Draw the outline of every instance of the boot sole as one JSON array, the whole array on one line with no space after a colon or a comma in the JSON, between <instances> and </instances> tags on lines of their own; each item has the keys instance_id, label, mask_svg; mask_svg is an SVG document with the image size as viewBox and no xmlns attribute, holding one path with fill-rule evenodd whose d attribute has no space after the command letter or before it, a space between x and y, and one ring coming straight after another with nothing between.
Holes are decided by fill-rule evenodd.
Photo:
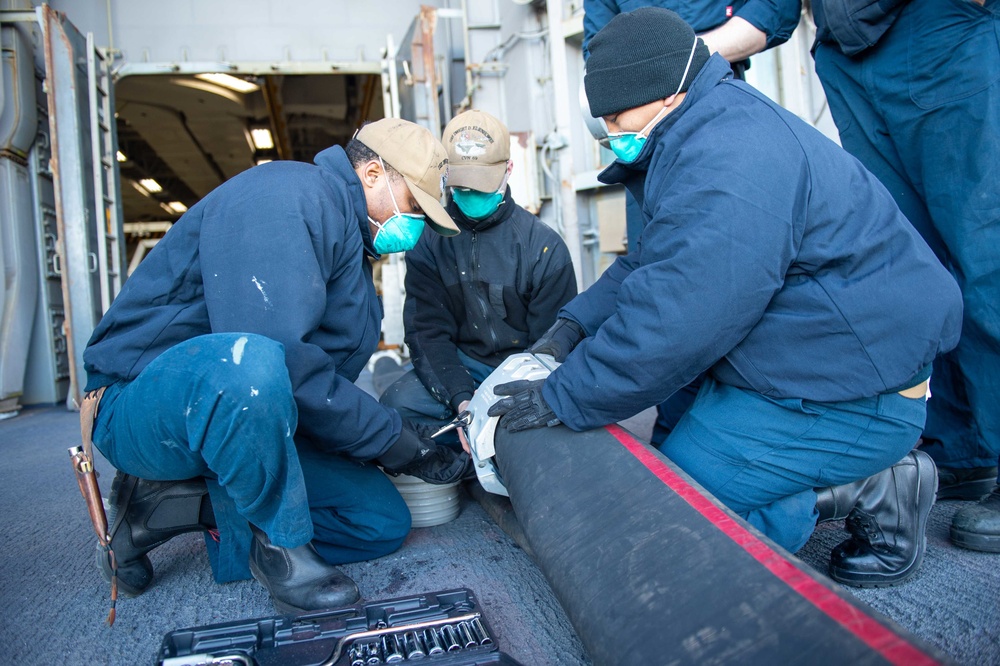
<instances>
[{"instance_id":1,"label":"boot sole","mask_svg":"<svg viewBox=\"0 0 1000 666\"><path fill-rule=\"evenodd\" d=\"M890 574L872 574L858 573L836 568L831 565L830 570L830 577L841 583L855 587L870 588L889 587L901 584L910 578L919 570L926 548L926 529L930 514L936 499L938 487L938 476L937 469L933 462L929 462L933 483L925 484L919 472L922 460L916 456L916 464L918 468L918 485L917 493L919 500L918 504L929 500L926 511L918 515L918 528L921 535L921 546L917 549L912 561L900 571Z\"/></svg>"},{"instance_id":2,"label":"boot sole","mask_svg":"<svg viewBox=\"0 0 1000 666\"><path fill-rule=\"evenodd\" d=\"M952 526L950 533L952 543L960 547L971 550L983 552L1000 553L1000 536L992 536L959 530Z\"/></svg>"},{"instance_id":3,"label":"boot sole","mask_svg":"<svg viewBox=\"0 0 1000 666\"><path fill-rule=\"evenodd\" d=\"M863 588L874 588L891 587L904 583L916 573L922 563L923 555L926 549L926 537L924 537L922 545L913 561L901 571L893 574L860 574L846 570L838 569L831 566L830 571L830 577L836 581L849 586Z\"/></svg>"}]
</instances>

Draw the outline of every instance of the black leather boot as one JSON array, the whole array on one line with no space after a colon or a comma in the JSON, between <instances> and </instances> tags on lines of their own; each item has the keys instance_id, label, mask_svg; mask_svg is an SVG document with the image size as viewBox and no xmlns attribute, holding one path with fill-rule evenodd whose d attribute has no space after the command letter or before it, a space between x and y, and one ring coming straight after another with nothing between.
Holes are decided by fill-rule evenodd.
<instances>
[{"instance_id":1,"label":"black leather boot","mask_svg":"<svg viewBox=\"0 0 1000 666\"><path fill-rule=\"evenodd\" d=\"M831 557L830 575L833 579L848 585L862 587L880 587L898 584L912 576L919 568L926 546L926 525L937 491L937 471L933 460L922 451L912 451L895 465L865 480L855 505L846 518L846 528L853 536L834 548Z\"/></svg>"},{"instance_id":2,"label":"black leather boot","mask_svg":"<svg viewBox=\"0 0 1000 666\"><path fill-rule=\"evenodd\" d=\"M858 499L868 484L874 477L869 477L852 483L839 486L819 489L815 491L817 495L816 507L819 513L817 523L846 519L857 503Z\"/></svg>"},{"instance_id":3,"label":"black leather boot","mask_svg":"<svg viewBox=\"0 0 1000 666\"><path fill-rule=\"evenodd\" d=\"M938 467L939 479L938 500L953 499L978 501L992 491L996 484L998 471L996 466L992 467L962 468L954 468Z\"/></svg>"},{"instance_id":4,"label":"black leather boot","mask_svg":"<svg viewBox=\"0 0 1000 666\"><path fill-rule=\"evenodd\" d=\"M994 487L993 491L986 497L976 504L962 508L954 515L951 527L951 539L954 544L964 548L987 552L1000 552L1000 487Z\"/></svg>"},{"instance_id":5,"label":"black leather boot","mask_svg":"<svg viewBox=\"0 0 1000 666\"><path fill-rule=\"evenodd\" d=\"M201 478L179 481L149 481L118 471L113 482L109 499L110 513L108 518L112 549L116 558L119 590L127 596L138 596L149 586L153 577L153 568L147 553L177 535L195 531L203 531L216 527L205 480ZM106 580L111 581L112 570L108 553L98 546L96 562Z\"/></svg>"},{"instance_id":6,"label":"black leather boot","mask_svg":"<svg viewBox=\"0 0 1000 666\"><path fill-rule=\"evenodd\" d=\"M256 526L250 525L253 535L249 563L252 574L269 592L275 606L280 612L298 614L310 611L334 608L354 603L360 596L356 584L338 569L324 560L310 543L294 548L284 548L272 544L266 534Z\"/></svg>"}]
</instances>

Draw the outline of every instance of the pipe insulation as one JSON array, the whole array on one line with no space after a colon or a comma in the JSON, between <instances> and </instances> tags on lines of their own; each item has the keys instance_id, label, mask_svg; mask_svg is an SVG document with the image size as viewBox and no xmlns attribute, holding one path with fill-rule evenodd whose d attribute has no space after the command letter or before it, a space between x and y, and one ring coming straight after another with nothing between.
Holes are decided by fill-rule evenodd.
<instances>
[{"instance_id":1,"label":"pipe insulation","mask_svg":"<svg viewBox=\"0 0 1000 666\"><path fill-rule=\"evenodd\" d=\"M773 543L719 503L667 459L616 425L581 433L559 426L512 433L498 427L494 440L498 470L537 563L556 594L595 664L897 664L909 666L947 661L947 657L872 610Z\"/></svg>"},{"instance_id":2,"label":"pipe insulation","mask_svg":"<svg viewBox=\"0 0 1000 666\"><path fill-rule=\"evenodd\" d=\"M20 398L23 392L28 352L38 299L39 281L34 224L34 211L27 157L37 131L37 113L35 95L34 62L29 39L20 27L4 25L0 30L2 57L0 64L0 418L16 414L20 407Z\"/></svg>"}]
</instances>

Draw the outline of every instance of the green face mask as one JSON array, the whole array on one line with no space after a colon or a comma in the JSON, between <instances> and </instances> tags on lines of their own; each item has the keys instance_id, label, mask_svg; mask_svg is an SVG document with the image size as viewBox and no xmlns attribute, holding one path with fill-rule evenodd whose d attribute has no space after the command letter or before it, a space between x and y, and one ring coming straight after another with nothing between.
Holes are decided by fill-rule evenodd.
<instances>
[{"instance_id":1,"label":"green face mask","mask_svg":"<svg viewBox=\"0 0 1000 666\"><path fill-rule=\"evenodd\" d=\"M379 223L369 217L372 223L378 228L373 241L373 248L377 254L386 254L411 250L415 246L423 231L425 224L424 215L400 214L392 215L385 223Z\"/></svg>"},{"instance_id":2,"label":"green face mask","mask_svg":"<svg viewBox=\"0 0 1000 666\"><path fill-rule=\"evenodd\" d=\"M659 120L666 109L681 91L688 74L698 43L698 38L696 37L688 58L687 64L677 89L674 94L669 97L665 104L649 122L638 132L624 132L610 133L603 117L598 120L609 140L609 147L619 160L625 163L632 163L638 158L647 140L647 134L655 123Z\"/></svg>"},{"instance_id":3,"label":"green face mask","mask_svg":"<svg viewBox=\"0 0 1000 666\"><path fill-rule=\"evenodd\" d=\"M389 179L386 174L385 184L393 204L394 214L382 224L368 215L369 220L377 229L373 241L373 249L378 254L383 254L408 251L414 248L422 233L425 225L425 216L421 214L401 213L395 199ZM387 172L380 156L379 157L383 172Z\"/></svg>"},{"instance_id":4,"label":"green face mask","mask_svg":"<svg viewBox=\"0 0 1000 666\"><path fill-rule=\"evenodd\" d=\"M478 221L490 216L497 210L503 198L503 193L499 191L490 193L464 188L452 188L452 194L453 200L464 215L470 219Z\"/></svg>"}]
</instances>

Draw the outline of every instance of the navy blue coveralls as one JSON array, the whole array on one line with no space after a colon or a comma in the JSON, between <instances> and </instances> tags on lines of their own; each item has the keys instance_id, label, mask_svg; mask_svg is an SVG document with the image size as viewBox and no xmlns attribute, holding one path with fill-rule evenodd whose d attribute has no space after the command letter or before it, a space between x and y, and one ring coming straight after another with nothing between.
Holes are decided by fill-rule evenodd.
<instances>
[{"instance_id":1,"label":"navy blue coveralls","mask_svg":"<svg viewBox=\"0 0 1000 666\"><path fill-rule=\"evenodd\" d=\"M636 162L613 164L600 175L602 182L623 182L641 204L646 223L637 249L616 261L593 286L569 303L559 315L578 321L589 335L544 382L543 397L564 424L579 431L613 423L660 402L707 370L707 377L692 405L660 450L726 505L791 552L803 546L817 520L815 488L848 483L874 474L897 462L914 446L925 422L925 400L903 397L898 391L920 384L929 375L932 358L958 343L962 298L955 282L899 210L884 187L858 161L806 123L732 75L727 62L716 53L702 68L680 106L655 126Z\"/></svg>"},{"instance_id":2,"label":"navy blue coveralls","mask_svg":"<svg viewBox=\"0 0 1000 666\"><path fill-rule=\"evenodd\" d=\"M830 0L815 3L819 36L814 52L817 73L822 82L844 146L884 183L904 213L959 282L964 298L963 331L957 349L936 360L923 447L942 468L993 467L1000 456L1000 0L986 0L985 7L968 0L920 0L907 3L877 41L867 49L863 43L841 49L831 33L848 29L846 22L832 23L847 12L831 11Z\"/></svg>"},{"instance_id":3,"label":"navy blue coveralls","mask_svg":"<svg viewBox=\"0 0 1000 666\"><path fill-rule=\"evenodd\" d=\"M220 539L205 538L217 582L249 578L250 522L262 528L277 545L294 548L312 540L318 552L333 564L375 558L398 549L410 528L410 512L388 478L370 460L380 457L400 435L401 417L353 384L378 344L382 312L368 257L374 256L363 188L342 147L321 151L313 165L283 160L253 168L224 183L185 213L135 270L98 326L84 354L89 391L107 385L95 423L94 444L118 470L155 481L206 477Z\"/></svg>"}]
</instances>

